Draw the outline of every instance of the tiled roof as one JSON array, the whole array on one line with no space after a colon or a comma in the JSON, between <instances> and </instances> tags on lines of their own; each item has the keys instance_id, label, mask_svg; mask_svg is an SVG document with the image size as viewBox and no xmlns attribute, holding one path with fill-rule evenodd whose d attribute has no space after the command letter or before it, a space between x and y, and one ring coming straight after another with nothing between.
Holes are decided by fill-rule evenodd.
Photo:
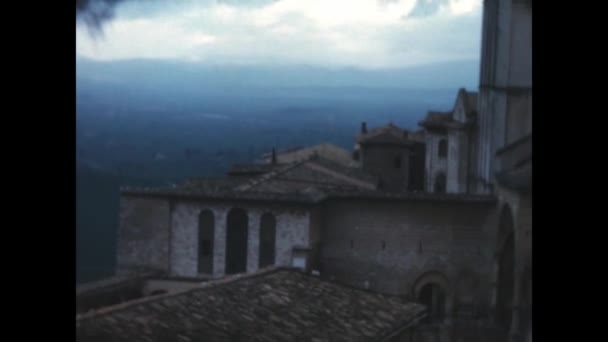
<instances>
[{"instance_id":1,"label":"tiled roof","mask_svg":"<svg viewBox=\"0 0 608 342\"><path fill-rule=\"evenodd\" d=\"M453 122L452 113L451 111L447 112L429 111L425 119L420 122L419 125L426 128L441 128L446 127Z\"/></svg>"},{"instance_id":2,"label":"tiled roof","mask_svg":"<svg viewBox=\"0 0 608 342\"><path fill-rule=\"evenodd\" d=\"M208 178L202 177L200 178L194 178L188 179L181 183L171 188L197 191L195 190L202 190L206 192L217 193L217 192L230 191L247 181L245 179L233 177L212 178Z\"/></svg>"},{"instance_id":3,"label":"tiled roof","mask_svg":"<svg viewBox=\"0 0 608 342\"><path fill-rule=\"evenodd\" d=\"M307 203L311 204L316 203L320 200L317 194L297 193L275 193L253 192L224 191L212 192L201 189L167 188L154 187L144 188L139 188L125 187L121 189L121 195L134 196L161 197L191 199L198 200L202 199L221 200L267 201L276 202L290 202Z\"/></svg>"},{"instance_id":4,"label":"tiled roof","mask_svg":"<svg viewBox=\"0 0 608 342\"><path fill-rule=\"evenodd\" d=\"M360 134L357 138L357 143L362 144L378 143L379 144L408 144L408 132L391 123L385 126L374 128L365 133Z\"/></svg>"},{"instance_id":5,"label":"tiled roof","mask_svg":"<svg viewBox=\"0 0 608 342\"><path fill-rule=\"evenodd\" d=\"M416 323L425 313L424 307L414 303L404 303L396 298L335 284L291 269L279 268L265 270L252 274L239 275L205 283L199 287L182 292L141 299L106 308L77 317L77 341L83 342L94 341L208 341L212 342L249 341L379 341L403 328Z\"/></svg>"},{"instance_id":6,"label":"tiled roof","mask_svg":"<svg viewBox=\"0 0 608 342\"><path fill-rule=\"evenodd\" d=\"M159 274L159 272L146 272L146 273L124 276L115 276L107 278L92 282L77 285L76 290L76 294L77 296L85 294L96 291L100 289L110 288L122 285L122 284L134 281L138 281L144 279L151 278Z\"/></svg>"},{"instance_id":7,"label":"tiled roof","mask_svg":"<svg viewBox=\"0 0 608 342\"><path fill-rule=\"evenodd\" d=\"M325 199L365 199L384 200L407 201L460 202L463 203L479 203L492 204L496 202L496 197L489 195L478 195L459 193L440 193L418 192L402 192L398 193L394 192L372 191L361 191L345 191L328 193Z\"/></svg>"},{"instance_id":8,"label":"tiled roof","mask_svg":"<svg viewBox=\"0 0 608 342\"><path fill-rule=\"evenodd\" d=\"M236 164L231 167L227 174L231 176L244 175L252 175L252 176L261 174L269 172L276 168L278 166L275 164Z\"/></svg>"},{"instance_id":9,"label":"tiled roof","mask_svg":"<svg viewBox=\"0 0 608 342\"><path fill-rule=\"evenodd\" d=\"M312 162L317 165L324 167L336 172L359 180L365 182L374 184L377 183L377 178L371 175L364 171L360 168L356 167L349 167L332 161L327 159L321 158L315 158Z\"/></svg>"},{"instance_id":10,"label":"tiled roof","mask_svg":"<svg viewBox=\"0 0 608 342\"><path fill-rule=\"evenodd\" d=\"M311 186L302 187L298 192L293 192L293 188L283 193L255 192L232 192L206 193L202 191L175 189L147 188L131 189L125 188L121 191L126 195L172 197L198 199L231 200L246 200L280 202L294 202L306 204L315 204L330 199L376 199L403 201L435 201L452 202L475 203L495 203L496 197L489 195L453 194L448 193L444 194L416 192L390 193L386 192L361 189L357 190L336 187L332 189L328 188L322 190L317 187Z\"/></svg>"},{"instance_id":11,"label":"tiled roof","mask_svg":"<svg viewBox=\"0 0 608 342\"><path fill-rule=\"evenodd\" d=\"M325 159L346 165L353 164L351 153L345 149L330 143L322 143L317 145L300 147L301 146L279 151L276 152L277 160L279 164L296 162L310 157L313 155L317 155ZM265 153L258 162L266 164L270 163L271 159L271 153Z\"/></svg>"},{"instance_id":12,"label":"tiled roof","mask_svg":"<svg viewBox=\"0 0 608 342\"><path fill-rule=\"evenodd\" d=\"M260 176L247 178L231 177L216 179L195 179L187 181L178 186L170 187L136 188L121 188L122 195L137 195L202 199L225 200L242 200L288 202L295 202L305 204L315 204L327 199L356 199L414 200L471 202L494 202L494 197L463 194L405 193L388 193L377 189L377 179L362 170L345 166L341 164L313 155L304 160L288 164L283 164Z\"/></svg>"},{"instance_id":13,"label":"tiled roof","mask_svg":"<svg viewBox=\"0 0 608 342\"><path fill-rule=\"evenodd\" d=\"M281 164L258 176L245 178L235 177L228 177L217 179L202 178L189 180L181 184L169 187L131 188L122 188L121 193L127 195L150 195L222 199L264 200L293 201L307 203L314 203L324 198L328 191L366 189L374 189L377 182L375 177L369 175L361 170L346 166L340 163L322 158L316 155L312 155L303 160L288 164Z\"/></svg>"}]
</instances>

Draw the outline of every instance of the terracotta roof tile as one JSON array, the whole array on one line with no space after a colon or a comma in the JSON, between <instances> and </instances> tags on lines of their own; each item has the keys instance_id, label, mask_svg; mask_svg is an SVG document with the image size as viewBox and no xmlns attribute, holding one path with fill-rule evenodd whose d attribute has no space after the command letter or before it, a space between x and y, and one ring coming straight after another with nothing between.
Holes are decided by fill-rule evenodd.
<instances>
[{"instance_id":1,"label":"terracotta roof tile","mask_svg":"<svg viewBox=\"0 0 608 342\"><path fill-rule=\"evenodd\" d=\"M280 268L210 282L198 288L171 295L163 295L120 305L77 317L77 341L86 342L106 339L114 341L165 341L162 339L190 341L370 341L376 341L420 319L424 314L425 308L418 304L402 302L396 298L335 284L291 269Z\"/></svg>"}]
</instances>

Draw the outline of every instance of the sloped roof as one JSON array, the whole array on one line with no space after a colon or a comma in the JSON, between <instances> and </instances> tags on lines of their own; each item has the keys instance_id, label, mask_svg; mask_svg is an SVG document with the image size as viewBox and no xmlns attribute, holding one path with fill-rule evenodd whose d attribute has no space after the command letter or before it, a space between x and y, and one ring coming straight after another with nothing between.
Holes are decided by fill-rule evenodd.
<instances>
[{"instance_id":1,"label":"sloped roof","mask_svg":"<svg viewBox=\"0 0 608 342\"><path fill-rule=\"evenodd\" d=\"M464 128L471 122L463 123L454 119L454 110L446 111L429 111L424 119L418 123L419 125L427 129ZM457 98L454 106L456 107L460 99L464 100L462 101L466 115L470 117L473 113L477 111L477 103L478 93L468 91L464 88L460 88L458 92Z\"/></svg>"},{"instance_id":2,"label":"sloped roof","mask_svg":"<svg viewBox=\"0 0 608 342\"><path fill-rule=\"evenodd\" d=\"M253 176L263 174L271 171L277 167L277 165L268 163L269 164L236 164L231 167L227 174L231 176Z\"/></svg>"},{"instance_id":3,"label":"sloped roof","mask_svg":"<svg viewBox=\"0 0 608 342\"><path fill-rule=\"evenodd\" d=\"M477 106L478 93L476 92L466 92L467 102L466 100L467 106L467 112L477 111L478 104Z\"/></svg>"},{"instance_id":4,"label":"sloped roof","mask_svg":"<svg viewBox=\"0 0 608 342\"><path fill-rule=\"evenodd\" d=\"M178 293L145 298L103 309L77 317L77 341L82 342L105 340L130 342L171 340L182 341L268 341L379 341L406 327L414 325L425 315L425 307L414 303L405 303L393 297L344 286L322 280L293 269L283 268L273 268L250 274L243 274L205 283L199 287Z\"/></svg>"},{"instance_id":5,"label":"sloped roof","mask_svg":"<svg viewBox=\"0 0 608 342\"><path fill-rule=\"evenodd\" d=\"M255 191L289 193L295 193L306 192L313 188L321 191L326 190L345 188L350 189L362 188L369 189L374 189L377 182L376 178L360 170L321 157L317 155L313 155L302 161L291 164L281 169L277 169L261 177L254 179L238 188L240 191Z\"/></svg>"},{"instance_id":6,"label":"sloped roof","mask_svg":"<svg viewBox=\"0 0 608 342\"><path fill-rule=\"evenodd\" d=\"M467 91L465 88L461 88L458 93L458 97L456 101L456 106L461 98L462 99L463 107L465 114L466 112L467 120L470 119L473 113L477 112L477 105L478 93L476 92ZM453 109L456 110L456 108Z\"/></svg>"},{"instance_id":7,"label":"sloped roof","mask_svg":"<svg viewBox=\"0 0 608 342\"><path fill-rule=\"evenodd\" d=\"M452 115L452 111L443 112L441 111L429 111L425 119L420 122L419 125L425 128L445 128L450 124L454 122Z\"/></svg>"},{"instance_id":8,"label":"sloped roof","mask_svg":"<svg viewBox=\"0 0 608 342\"><path fill-rule=\"evenodd\" d=\"M122 194L127 194L139 195L143 194L206 198L215 199L239 199L262 200L293 201L308 203L312 203L324 198L327 192L346 189L350 190L363 189L376 189L377 179L361 170L346 166L338 162L325 159L317 155L312 155L303 160L287 164L279 164L261 175L249 177L202 178L188 180L178 185L166 187L130 188L126 187L121 189Z\"/></svg>"},{"instance_id":9,"label":"sloped roof","mask_svg":"<svg viewBox=\"0 0 608 342\"><path fill-rule=\"evenodd\" d=\"M268 201L277 202L293 202L305 204L316 204L328 199L375 199L398 200L418 200L458 202L491 202L495 199L491 196L476 196L465 194L430 194L406 193L390 194L377 188L378 179L359 168L351 167L313 154L306 159L287 164L278 164L269 171L258 176L246 177L203 178L191 179L177 185L166 187L147 187L141 188L125 187L121 188L121 195L185 198L189 199L234 200Z\"/></svg>"},{"instance_id":10,"label":"sloped roof","mask_svg":"<svg viewBox=\"0 0 608 342\"><path fill-rule=\"evenodd\" d=\"M325 159L340 163L346 165L351 165L353 162L351 153L347 150L331 143L323 143L313 146L295 147L276 152L277 162L280 164L296 162L310 157L316 155ZM260 163L267 164L271 162L271 153L265 153L258 162Z\"/></svg>"},{"instance_id":11,"label":"sloped roof","mask_svg":"<svg viewBox=\"0 0 608 342\"><path fill-rule=\"evenodd\" d=\"M357 143L362 144L408 144L408 132L391 123L388 125L371 129L366 133L361 133L357 138Z\"/></svg>"}]
</instances>

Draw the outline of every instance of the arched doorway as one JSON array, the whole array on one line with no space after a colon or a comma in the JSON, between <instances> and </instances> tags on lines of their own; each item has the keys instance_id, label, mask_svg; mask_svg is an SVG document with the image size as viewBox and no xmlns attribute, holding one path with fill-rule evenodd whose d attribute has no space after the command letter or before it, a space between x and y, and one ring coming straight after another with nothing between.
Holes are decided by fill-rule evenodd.
<instances>
[{"instance_id":1,"label":"arched doorway","mask_svg":"<svg viewBox=\"0 0 608 342\"><path fill-rule=\"evenodd\" d=\"M427 317L424 323L443 323L449 312L451 297L451 295L449 291L447 278L442 274L435 271L422 274L415 283L414 290L414 297L416 301L426 306L427 310Z\"/></svg>"},{"instance_id":2,"label":"arched doorway","mask_svg":"<svg viewBox=\"0 0 608 342\"><path fill-rule=\"evenodd\" d=\"M229 211L227 218L226 245L225 274L229 274L242 273L246 272L247 262L247 251L248 229L248 218L247 213L245 210L238 208L234 208Z\"/></svg>"},{"instance_id":3,"label":"arched doorway","mask_svg":"<svg viewBox=\"0 0 608 342\"><path fill-rule=\"evenodd\" d=\"M515 255L514 232L514 225L512 213L509 207L506 204L501 213L498 233L497 260L497 264L498 268L497 273L496 306L495 316L497 324L506 330L510 328L511 323L513 306L514 284L515 279L514 276L515 266L514 259Z\"/></svg>"},{"instance_id":4,"label":"arched doorway","mask_svg":"<svg viewBox=\"0 0 608 342\"><path fill-rule=\"evenodd\" d=\"M198 273L209 274L213 274L213 257L214 227L214 216L212 211L207 209L202 211L199 215L198 245Z\"/></svg>"},{"instance_id":5,"label":"arched doorway","mask_svg":"<svg viewBox=\"0 0 608 342\"><path fill-rule=\"evenodd\" d=\"M259 260L259 267L261 268L269 266L274 265L275 261L275 251L276 229L276 221L275 216L269 213L266 213L261 217L260 228Z\"/></svg>"},{"instance_id":6,"label":"arched doorway","mask_svg":"<svg viewBox=\"0 0 608 342\"><path fill-rule=\"evenodd\" d=\"M427 307L427 314L426 323L440 323L444 320L446 313L445 306L446 308L446 294L443 288L439 284L435 283L428 283L423 285L420 291L418 298L418 302L419 302Z\"/></svg>"}]
</instances>

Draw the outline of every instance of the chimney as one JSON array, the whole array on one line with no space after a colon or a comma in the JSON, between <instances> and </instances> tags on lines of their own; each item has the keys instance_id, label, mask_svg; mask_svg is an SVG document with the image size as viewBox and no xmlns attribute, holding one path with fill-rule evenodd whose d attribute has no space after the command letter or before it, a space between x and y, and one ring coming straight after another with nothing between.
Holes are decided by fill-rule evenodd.
<instances>
[{"instance_id":1,"label":"chimney","mask_svg":"<svg viewBox=\"0 0 608 342\"><path fill-rule=\"evenodd\" d=\"M367 129L366 122L362 122L361 125L361 133L363 134L367 133Z\"/></svg>"},{"instance_id":2,"label":"chimney","mask_svg":"<svg viewBox=\"0 0 608 342\"><path fill-rule=\"evenodd\" d=\"M276 151L274 147L272 150L271 164L276 164L277 162Z\"/></svg>"}]
</instances>

